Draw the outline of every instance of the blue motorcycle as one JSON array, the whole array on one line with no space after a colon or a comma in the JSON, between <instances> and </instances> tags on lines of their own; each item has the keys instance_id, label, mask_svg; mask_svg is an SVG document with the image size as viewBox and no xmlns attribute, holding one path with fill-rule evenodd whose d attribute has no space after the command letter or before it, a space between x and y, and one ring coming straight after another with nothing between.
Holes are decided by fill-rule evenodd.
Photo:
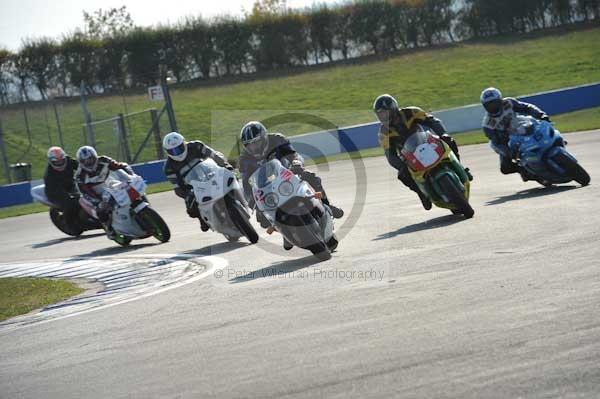
<instances>
[{"instance_id":1,"label":"blue motorcycle","mask_svg":"<svg viewBox=\"0 0 600 399\"><path fill-rule=\"evenodd\" d=\"M590 176L578 162L575 157L568 152L565 147L566 143L559 131L548 121L540 121L528 116L518 116L519 126L510 135L508 146L513 159L516 159L517 163L535 177L540 184L547 186L569 182L574 180L583 186L590 184Z\"/></svg>"}]
</instances>

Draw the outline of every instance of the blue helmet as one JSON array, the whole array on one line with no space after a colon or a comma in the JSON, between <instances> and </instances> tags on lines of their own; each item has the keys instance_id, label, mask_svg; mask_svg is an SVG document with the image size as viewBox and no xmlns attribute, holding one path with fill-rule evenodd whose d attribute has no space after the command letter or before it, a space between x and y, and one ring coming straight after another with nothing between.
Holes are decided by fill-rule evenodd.
<instances>
[{"instance_id":1,"label":"blue helmet","mask_svg":"<svg viewBox=\"0 0 600 399\"><path fill-rule=\"evenodd\" d=\"M481 103L489 115L494 116L498 116L502 113L503 107L503 100L502 93L497 88L491 87L482 91L480 98Z\"/></svg>"},{"instance_id":2,"label":"blue helmet","mask_svg":"<svg viewBox=\"0 0 600 399\"><path fill-rule=\"evenodd\" d=\"M268 143L267 128L261 123L256 121L252 121L245 124L240 133L240 139L246 150L249 154L256 158L259 158L265 155L268 147Z\"/></svg>"}]
</instances>

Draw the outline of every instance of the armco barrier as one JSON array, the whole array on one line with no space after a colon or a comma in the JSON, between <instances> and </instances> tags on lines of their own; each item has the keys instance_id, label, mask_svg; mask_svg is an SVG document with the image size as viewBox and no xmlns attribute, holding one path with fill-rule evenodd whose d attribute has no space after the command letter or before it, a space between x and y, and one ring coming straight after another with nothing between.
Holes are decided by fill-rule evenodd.
<instances>
[{"instance_id":1,"label":"armco barrier","mask_svg":"<svg viewBox=\"0 0 600 399\"><path fill-rule=\"evenodd\" d=\"M30 182L22 182L13 184L0 186L0 208L15 205L23 204L32 202L32 198L30 194Z\"/></svg>"},{"instance_id":2,"label":"armco barrier","mask_svg":"<svg viewBox=\"0 0 600 399\"><path fill-rule=\"evenodd\" d=\"M351 152L378 146L377 134L378 126L377 122L342 128L335 131L319 132L291 137L290 139L297 151L307 158L314 158L332 155L342 152ZM551 115L559 114L589 108L600 106L600 83L586 85L519 97L521 100L535 104ZM483 109L479 103L467 106L432 112L435 116L441 119L449 133L480 129L483 116ZM0 207L28 203L32 201L29 182L0 186ZM161 182L167 180L162 171L164 161L160 160L143 164L133 165L134 170L150 183Z\"/></svg>"},{"instance_id":3,"label":"armco barrier","mask_svg":"<svg viewBox=\"0 0 600 399\"><path fill-rule=\"evenodd\" d=\"M148 184L156 183L166 181L166 177L163 172L163 166L165 162L164 160L159 160L146 163L132 165L134 172L144 178Z\"/></svg>"}]
</instances>

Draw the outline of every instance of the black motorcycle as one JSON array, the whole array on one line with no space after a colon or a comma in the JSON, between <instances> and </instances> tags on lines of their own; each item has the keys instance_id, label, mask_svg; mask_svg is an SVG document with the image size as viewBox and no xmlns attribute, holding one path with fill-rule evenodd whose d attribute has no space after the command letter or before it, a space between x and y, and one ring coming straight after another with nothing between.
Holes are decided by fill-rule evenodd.
<instances>
[{"instance_id":1,"label":"black motorcycle","mask_svg":"<svg viewBox=\"0 0 600 399\"><path fill-rule=\"evenodd\" d=\"M71 236L79 236L85 231L99 229L103 228L100 222L88 214L79 204L79 194L71 194L72 207L74 207L72 220L68 221L62 209L47 198L45 191L45 185L41 184L31 189L31 195L34 200L43 204L49 207L49 212L50 218L55 226L64 233Z\"/></svg>"}]
</instances>

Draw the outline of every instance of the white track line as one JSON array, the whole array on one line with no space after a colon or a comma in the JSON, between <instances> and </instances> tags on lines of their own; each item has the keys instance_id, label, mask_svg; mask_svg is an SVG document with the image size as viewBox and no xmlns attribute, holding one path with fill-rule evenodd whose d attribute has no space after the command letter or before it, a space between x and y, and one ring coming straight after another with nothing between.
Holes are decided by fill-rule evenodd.
<instances>
[{"instance_id":1,"label":"white track line","mask_svg":"<svg viewBox=\"0 0 600 399\"><path fill-rule=\"evenodd\" d=\"M22 277L83 278L103 284L103 289L94 294L79 296L54 305L50 305L38 312L16 317L0 323L0 334L31 326L84 314L148 297L198 281L212 274L215 270L224 268L229 264L221 257L171 254L155 254L151 255L134 255L95 257L83 257L79 259L38 261L0 264L0 277Z\"/></svg>"}]
</instances>

